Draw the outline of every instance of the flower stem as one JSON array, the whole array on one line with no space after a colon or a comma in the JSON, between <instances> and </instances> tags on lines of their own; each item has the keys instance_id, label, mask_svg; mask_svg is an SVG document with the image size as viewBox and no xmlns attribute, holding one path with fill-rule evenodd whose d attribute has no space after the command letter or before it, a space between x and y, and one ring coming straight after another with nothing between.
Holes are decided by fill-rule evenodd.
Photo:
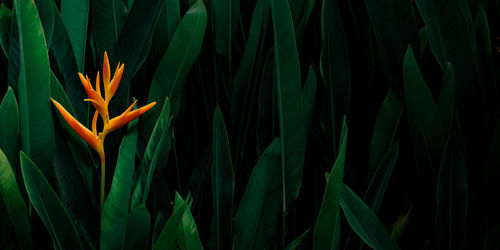
<instances>
[{"instance_id":1,"label":"flower stem","mask_svg":"<svg viewBox=\"0 0 500 250\"><path fill-rule=\"evenodd\" d=\"M101 182L100 201L100 209L102 215L102 208L103 210L105 191L105 156L104 151L102 154L98 154L100 155L101 163Z\"/></svg>"}]
</instances>

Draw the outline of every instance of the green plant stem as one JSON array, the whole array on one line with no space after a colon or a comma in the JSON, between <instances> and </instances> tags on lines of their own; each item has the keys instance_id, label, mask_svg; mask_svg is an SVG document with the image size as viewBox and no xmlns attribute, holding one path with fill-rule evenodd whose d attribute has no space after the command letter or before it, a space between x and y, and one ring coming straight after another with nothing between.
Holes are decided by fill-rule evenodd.
<instances>
[{"instance_id":1,"label":"green plant stem","mask_svg":"<svg viewBox=\"0 0 500 250\"><path fill-rule=\"evenodd\" d=\"M105 191L105 155L103 152L102 154L98 154L100 155L101 163L101 181L100 200L100 209L102 215L102 208L103 210Z\"/></svg>"}]
</instances>

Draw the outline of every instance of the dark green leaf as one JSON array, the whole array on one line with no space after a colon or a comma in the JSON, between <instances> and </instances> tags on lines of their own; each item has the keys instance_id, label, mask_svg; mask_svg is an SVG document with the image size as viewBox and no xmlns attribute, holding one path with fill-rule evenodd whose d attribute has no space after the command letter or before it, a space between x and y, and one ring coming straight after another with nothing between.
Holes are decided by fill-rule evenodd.
<instances>
[{"instance_id":1,"label":"dark green leaf","mask_svg":"<svg viewBox=\"0 0 500 250\"><path fill-rule=\"evenodd\" d=\"M176 245L177 237L176 238L178 228L180 224L185 211L187 207L187 202L183 202L174 212L170 218L167 221L157 241L153 245L153 250L162 249L176 249Z\"/></svg>"},{"instance_id":2,"label":"dark green leaf","mask_svg":"<svg viewBox=\"0 0 500 250\"><path fill-rule=\"evenodd\" d=\"M164 56L153 77L149 93L148 102L156 101L162 107L165 97L169 97L172 107L172 115L176 116L179 112L180 100L181 95L184 88L184 84L191 67L197 59L200 52L207 21L207 14L205 6L201 0L198 0L187 12L180 23ZM141 131L147 140L148 139L154 126L154 122L159 115L159 111L152 110L145 114Z\"/></svg>"},{"instance_id":3,"label":"dark green leaf","mask_svg":"<svg viewBox=\"0 0 500 250\"><path fill-rule=\"evenodd\" d=\"M290 9L286 0L271 0L271 8L273 23L274 42L275 70L275 78L277 90L279 113L280 136L282 151L282 168L285 175L283 184L285 188L286 200L284 203L293 201L298 198L302 177L302 172L305 152L306 136L305 131L306 127L303 102L299 61L295 39L294 28Z\"/></svg>"},{"instance_id":4,"label":"dark green leaf","mask_svg":"<svg viewBox=\"0 0 500 250\"><path fill-rule=\"evenodd\" d=\"M281 196L281 183L280 179L281 171L281 147L279 139L275 139L264 152L260 157L250 176L237 211L235 225L235 231L236 233L234 247L236 249L271 249L276 236Z\"/></svg>"},{"instance_id":5,"label":"dark green leaf","mask_svg":"<svg viewBox=\"0 0 500 250\"><path fill-rule=\"evenodd\" d=\"M190 210L190 206L188 206L185 211L180 222L178 230L178 241L180 249L184 250L188 249L189 250L199 250L203 249L196 224ZM174 210L179 209L182 204L189 202L189 195L185 202L178 193L176 193L175 197Z\"/></svg>"},{"instance_id":6,"label":"dark green leaf","mask_svg":"<svg viewBox=\"0 0 500 250\"><path fill-rule=\"evenodd\" d=\"M77 235L73 224L65 208L46 179L38 168L24 152L21 152L21 166L27 192L32 204L51 235L54 244L54 248L65 249L83 249L80 240Z\"/></svg>"},{"instance_id":7,"label":"dark green leaf","mask_svg":"<svg viewBox=\"0 0 500 250\"><path fill-rule=\"evenodd\" d=\"M215 45L217 53L225 56L231 64L231 58L232 40L238 26L239 17L240 11L239 7L240 3L240 0L212 0L213 10L213 15L215 30Z\"/></svg>"},{"instance_id":8,"label":"dark green leaf","mask_svg":"<svg viewBox=\"0 0 500 250\"><path fill-rule=\"evenodd\" d=\"M135 208L141 204L145 204L147 199L153 178L157 168L162 168L167 162L171 147L172 134L171 129L170 107L170 103L168 99L164 103L161 113L156 123L151 136L146 147L145 153L138 170L139 171L135 181L131 204L131 208Z\"/></svg>"},{"instance_id":9,"label":"dark green leaf","mask_svg":"<svg viewBox=\"0 0 500 250\"><path fill-rule=\"evenodd\" d=\"M393 87L400 90L402 76L401 65L406 50L409 43L416 44L417 36L417 25L414 10L411 1L389 0L380 1L374 0L365 0L366 6L374 32L377 44L377 48L381 58L382 66L386 78Z\"/></svg>"},{"instance_id":10,"label":"dark green leaf","mask_svg":"<svg viewBox=\"0 0 500 250\"><path fill-rule=\"evenodd\" d=\"M306 126L306 135L309 135L310 127L311 127L312 117L314 112L316 96L317 86L317 79L316 74L312 66L309 67L309 72L303 88L304 106Z\"/></svg>"},{"instance_id":11,"label":"dark green leaf","mask_svg":"<svg viewBox=\"0 0 500 250\"><path fill-rule=\"evenodd\" d=\"M0 138L2 138L0 141L0 148L5 154L10 163L11 166L18 166L19 129L19 113L17 101L14 94L14 91L9 87L5 96L0 104L0 117L3 119L0 119Z\"/></svg>"},{"instance_id":12,"label":"dark green leaf","mask_svg":"<svg viewBox=\"0 0 500 250\"><path fill-rule=\"evenodd\" d=\"M467 214L468 210L467 175L466 167L463 152L460 151L457 139L453 136L450 136L444 150L438 177L436 200L436 247L439 249L464 249L467 236Z\"/></svg>"},{"instance_id":13,"label":"dark green leaf","mask_svg":"<svg viewBox=\"0 0 500 250\"><path fill-rule=\"evenodd\" d=\"M151 232L151 218L149 213L147 209L144 205L142 205L131 210L131 212L128 217L127 221L126 234L124 246L124 249L128 250L143 249L147 249L151 238L150 230Z\"/></svg>"},{"instance_id":14,"label":"dark green leaf","mask_svg":"<svg viewBox=\"0 0 500 250\"><path fill-rule=\"evenodd\" d=\"M19 31L20 59L19 88L18 92L20 111L20 123L22 148L30 158L40 166L44 172L48 173L51 165L54 152L54 135L49 95L50 73L48 54L45 39L41 22L34 2L30 0L15 0L14 2L18 29Z\"/></svg>"},{"instance_id":15,"label":"dark green leaf","mask_svg":"<svg viewBox=\"0 0 500 250\"><path fill-rule=\"evenodd\" d=\"M4 54L7 58L9 57L9 53L11 30L12 16L12 11L9 9L2 3L1 5L0 3L0 45Z\"/></svg>"},{"instance_id":16,"label":"dark green leaf","mask_svg":"<svg viewBox=\"0 0 500 250\"><path fill-rule=\"evenodd\" d=\"M120 146L118 158L110 191L107 197L102 211L101 226L101 249L121 249L124 247L125 233L129 208L130 198L132 187L132 183L135 166L135 158L137 139L137 120L133 120L129 125L125 136Z\"/></svg>"},{"instance_id":17,"label":"dark green leaf","mask_svg":"<svg viewBox=\"0 0 500 250\"><path fill-rule=\"evenodd\" d=\"M25 202L22 197L13 171L8 159L0 148L0 194L2 198L9 216L11 224L12 224L16 233L20 246L24 249L31 249L32 247L31 233L30 224L28 220L27 208Z\"/></svg>"},{"instance_id":18,"label":"dark green leaf","mask_svg":"<svg viewBox=\"0 0 500 250\"><path fill-rule=\"evenodd\" d=\"M214 113L212 139L212 148L213 154L211 170L211 176L213 200L213 214L211 228L212 237L211 238L213 248L219 249L223 248L226 249L231 247L232 239L232 213L235 179L231 156L229 141L226 126L220 108L217 106Z\"/></svg>"},{"instance_id":19,"label":"dark green leaf","mask_svg":"<svg viewBox=\"0 0 500 250\"><path fill-rule=\"evenodd\" d=\"M61 17L67 29L70 42L74 52L74 56L76 60L78 70L83 73L84 69L87 35L87 31L89 15L90 4L90 0L65 0L61 2Z\"/></svg>"},{"instance_id":20,"label":"dark green leaf","mask_svg":"<svg viewBox=\"0 0 500 250\"><path fill-rule=\"evenodd\" d=\"M448 65L446 73L441 89L440 95L437 104L441 120L443 125L443 129L444 135L450 134L452 127L454 118L455 110L455 72L453 67L450 63Z\"/></svg>"},{"instance_id":21,"label":"dark green leaf","mask_svg":"<svg viewBox=\"0 0 500 250\"><path fill-rule=\"evenodd\" d=\"M344 120L342 130L338 156L331 171L327 176L327 183L320 211L319 212L314 229L313 238L313 249L340 249L339 246L340 242L338 242L340 233L339 221L340 221L339 205L342 186L342 181L344 173L344 169L347 143L348 128L345 119Z\"/></svg>"},{"instance_id":22,"label":"dark green leaf","mask_svg":"<svg viewBox=\"0 0 500 250\"><path fill-rule=\"evenodd\" d=\"M391 237L375 214L350 188L345 185L342 186L340 204L348 222L351 227L362 240L371 247L375 249L400 249Z\"/></svg>"},{"instance_id":23,"label":"dark green leaf","mask_svg":"<svg viewBox=\"0 0 500 250\"><path fill-rule=\"evenodd\" d=\"M370 165L370 169L375 169L380 163L384 156L391 146L394 140L404 108L404 100L399 96L391 89L390 89L387 94L383 103L378 112L375 122L371 139L369 161Z\"/></svg>"}]
</instances>

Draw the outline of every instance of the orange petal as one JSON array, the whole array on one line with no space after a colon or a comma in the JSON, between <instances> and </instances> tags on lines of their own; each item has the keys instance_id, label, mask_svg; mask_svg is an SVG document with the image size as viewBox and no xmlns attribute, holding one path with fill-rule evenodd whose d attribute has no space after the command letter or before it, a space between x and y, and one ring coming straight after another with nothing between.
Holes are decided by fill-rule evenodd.
<instances>
[{"instance_id":1,"label":"orange petal","mask_svg":"<svg viewBox=\"0 0 500 250\"><path fill-rule=\"evenodd\" d=\"M124 66L122 63L121 67L120 64L118 64L117 68L114 75L112 80L109 86L109 99L106 95L106 98L109 100L115 93L118 87L121 80L123 74ZM119 65L120 67L118 68Z\"/></svg>"},{"instance_id":2,"label":"orange petal","mask_svg":"<svg viewBox=\"0 0 500 250\"><path fill-rule=\"evenodd\" d=\"M156 103L157 102L153 102L145 106L131 112L129 111L132 109L136 102L134 102L128 109L119 116L114 118L109 121L108 126L108 132L110 132L120 128L141 115L153 107Z\"/></svg>"},{"instance_id":3,"label":"orange petal","mask_svg":"<svg viewBox=\"0 0 500 250\"><path fill-rule=\"evenodd\" d=\"M94 135L97 135L97 131L96 126L97 124L97 120L99 112L96 110L93 117L92 124L92 131Z\"/></svg>"},{"instance_id":4,"label":"orange petal","mask_svg":"<svg viewBox=\"0 0 500 250\"><path fill-rule=\"evenodd\" d=\"M99 142L98 137L89 130L79 122L70 114L69 114L63 106L53 99L51 97L51 100L56 107L64 118L76 133L93 148L97 150L98 148Z\"/></svg>"},{"instance_id":5,"label":"orange petal","mask_svg":"<svg viewBox=\"0 0 500 250\"><path fill-rule=\"evenodd\" d=\"M103 96L101 95L100 84L99 75L99 71L97 72L96 83L96 91L99 96Z\"/></svg>"},{"instance_id":6,"label":"orange petal","mask_svg":"<svg viewBox=\"0 0 500 250\"><path fill-rule=\"evenodd\" d=\"M106 52L104 53L103 68L103 84L108 85L110 80L110 67L108 57Z\"/></svg>"},{"instance_id":7,"label":"orange petal","mask_svg":"<svg viewBox=\"0 0 500 250\"><path fill-rule=\"evenodd\" d=\"M89 81L80 73L78 73L83 86L85 91L86 92L88 97L92 99L96 99L96 94Z\"/></svg>"},{"instance_id":8,"label":"orange petal","mask_svg":"<svg viewBox=\"0 0 500 250\"><path fill-rule=\"evenodd\" d=\"M108 118L109 120L109 116L106 104L105 104L104 100L101 99L103 98L97 99L98 100L87 98L89 99L84 99L84 101L88 101L91 102L96 109L101 115L101 116L105 122Z\"/></svg>"}]
</instances>

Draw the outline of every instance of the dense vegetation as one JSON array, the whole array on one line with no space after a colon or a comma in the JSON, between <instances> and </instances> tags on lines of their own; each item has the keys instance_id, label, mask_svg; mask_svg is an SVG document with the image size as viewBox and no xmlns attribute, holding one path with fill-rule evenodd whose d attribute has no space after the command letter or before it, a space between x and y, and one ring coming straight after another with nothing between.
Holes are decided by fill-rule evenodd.
<instances>
[{"instance_id":1,"label":"dense vegetation","mask_svg":"<svg viewBox=\"0 0 500 250\"><path fill-rule=\"evenodd\" d=\"M500 34L500 2L496 0L110 0L4 0L0 9L0 249L27 249L231 249L355 249L362 248L389 249L500 249L500 122L500 88L500 54L496 48ZM76 133L50 99L54 99L90 131L96 106L83 100L88 97L77 73L87 74L94 89L98 70L102 77L105 51L109 57L111 73L119 62L125 64L120 84L109 106L110 117L118 116L136 99L138 108L156 101L156 106L121 129L107 135L104 145L106 169L101 165L99 154ZM108 123L98 118L97 131L106 130Z\"/></svg>"}]
</instances>

